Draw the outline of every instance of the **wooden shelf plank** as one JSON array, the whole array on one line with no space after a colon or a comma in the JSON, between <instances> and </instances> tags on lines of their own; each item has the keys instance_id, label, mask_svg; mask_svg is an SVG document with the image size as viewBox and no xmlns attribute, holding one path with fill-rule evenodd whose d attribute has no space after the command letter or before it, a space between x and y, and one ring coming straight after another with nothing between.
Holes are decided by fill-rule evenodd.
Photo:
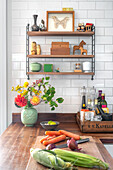
<instances>
[{"instance_id":1,"label":"wooden shelf plank","mask_svg":"<svg viewBox=\"0 0 113 170\"><path fill-rule=\"evenodd\" d=\"M27 57L32 58L92 58L95 56L93 55L27 55Z\"/></svg>"},{"instance_id":2,"label":"wooden shelf plank","mask_svg":"<svg viewBox=\"0 0 113 170\"><path fill-rule=\"evenodd\" d=\"M43 32L39 31L29 31L26 33L30 36L90 36L94 35L94 32L83 32L73 31L75 32L72 31L68 32L70 31L66 32L61 32L47 31L41 31Z\"/></svg>"},{"instance_id":3,"label":"wooden shelf plank","mask_svg":"<svg viewBox=\"0 0 113 170\"><path fill-rule=\"evenodd\" d=\"M27 72L27 75L94 75L94 72L87 73L81 72L76 72L78 73L74 72Z\"/></svg>"}]
</instances>

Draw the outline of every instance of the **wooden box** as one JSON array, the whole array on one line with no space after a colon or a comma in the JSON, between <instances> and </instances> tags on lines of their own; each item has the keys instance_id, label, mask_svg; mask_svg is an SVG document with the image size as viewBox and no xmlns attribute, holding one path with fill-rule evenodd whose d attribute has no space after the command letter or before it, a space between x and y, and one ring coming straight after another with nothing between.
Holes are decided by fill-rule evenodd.
<instances>
[{"instance_id":1,"label":"wooden box","mask_svg":"<svg viewBox=\"0 0 113 170\"><path fill-rule=\"evenodd\" d=\"M69 42L52 42L52 48L69 48Z\"/></svg>"},{"instance_id":2,"label":"wooden box","mask_svg":"<svg viewBox=\"0 0 113 170\"><path fill-rule=\"evenodd\" d=\"M70 48L51 48L51 55L70 55Z\"/></svg>"},{"instance_id":3,"label":"wooden box","mask_svg":"<svg viewBox=\"0 0 113 170\"><path fill-rule=\"evenodd\" d=\"M82 121L80 119L80 113L77 113L76 118L77 123L80 128L81 131L84 132L89 132L87 133L92 132L113 132L113 121L84 121L84 123L82 123Z\"/></svg>"},{"instance_id":4,"label":"wooden box","mask_svg":"<svg viewBox=\"0 0 113 170\"><path fill-rule=\"evenodd\" d=\"M70 53L69 42L52 42L51 55L70 55Z\"/></svg>"}]
</instances>

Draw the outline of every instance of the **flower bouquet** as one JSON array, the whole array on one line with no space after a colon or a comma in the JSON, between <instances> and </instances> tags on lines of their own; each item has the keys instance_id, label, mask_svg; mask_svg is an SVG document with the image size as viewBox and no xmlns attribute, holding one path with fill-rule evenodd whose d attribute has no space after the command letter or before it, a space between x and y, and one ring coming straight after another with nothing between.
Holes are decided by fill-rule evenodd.
<instances>
[{"instance_id":1,"label":"flower bouquet","mask_svg":"<svg viewBox=\"0 0 113 170\"><path fill-rule=\"evenodd\" d=\"M52 111L55 110L56 107L58 107L58 103L61 103L65 100L61 97L54 99L54 96L56 92L54 87L50 85L49 81L50 77L40 79L35 81L37 82L33 82L32 85L28 85L30 84L27 82L24 83L23 86L18 85L16 88L12 87L12 91L15 91L20 94L18 94L14 101L16 106L17 107L19 108L24 107L24 110L22 110L21 119L24 124L25 124L27 118L28 113L26 112L29 112L29 115L32 115L32 116L29 116L28 115L29 121L27 122L30 122L32 118L33 120L33 116L31 113L31 109L32 111L32 113L35 109L35 114L36 113L34 117L36 118L37 113L36 109L33 108L33 106L39 105L41 102L45 102L45 104L49 104L50 107ZM29 123L27 124L31 125ZM23 115L25 116L22 116Z\"/></svg>"}]
</instances>

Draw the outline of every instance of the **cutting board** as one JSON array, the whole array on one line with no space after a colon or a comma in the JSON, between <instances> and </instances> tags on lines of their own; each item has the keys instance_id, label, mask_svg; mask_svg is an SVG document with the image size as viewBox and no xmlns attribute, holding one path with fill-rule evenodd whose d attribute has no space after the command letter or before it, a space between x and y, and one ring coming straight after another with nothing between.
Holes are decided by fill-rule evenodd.
<instances>
[{"instance_id":1,"label":"cutting board","mask_svg":"<svg viewBox=\"0 0 113 170\"><path fill-rule=\"evenodd\" d=\"M82 151L80 152L85 153L91 155L102 160L103 160L103 159L97 147L94 139L90 136L88 137L89 136L85 137L87 136L82 136L82 138L90 138L90 141L85 143L79 144L79 148L82 148ZM46 167L41 165L35 161L31 156L28 162L28 164L26 170L48 170L51 168L46 168ZM44 145L40 143L40 139L44 136L38 136L36 140L35 144L33 148L39 148L44 149L45 147L46 146L42 146ZM88 168L83 168L79 167L78 170L91 170ZM65 141L61 142L60 141L57 145L66 143L66 139ZM64 148L62 149L69 150L68 148Z\"/></svg>"}]
</instances>

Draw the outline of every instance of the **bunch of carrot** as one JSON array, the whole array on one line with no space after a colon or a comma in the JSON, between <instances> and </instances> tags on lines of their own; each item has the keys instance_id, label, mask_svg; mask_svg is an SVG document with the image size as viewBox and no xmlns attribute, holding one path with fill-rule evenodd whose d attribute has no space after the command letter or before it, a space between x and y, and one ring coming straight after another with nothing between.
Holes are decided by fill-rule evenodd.
<instances>
[{"instance_id":1,"label":"bunch of carrot","mask_svg":"<svg viewBox=\"0 0 113 170\"><path fill-rule=\"evenodd\" d=\"M76 134L63 130L58 130L60 131L46 131L45 134L46 136L41 139L40 142L46 146L49 144L54 144L58 142L62 141L66 139L66 137L74 138L76 140L80 140L80 136Z\"/></svg>"}]
</instances>

